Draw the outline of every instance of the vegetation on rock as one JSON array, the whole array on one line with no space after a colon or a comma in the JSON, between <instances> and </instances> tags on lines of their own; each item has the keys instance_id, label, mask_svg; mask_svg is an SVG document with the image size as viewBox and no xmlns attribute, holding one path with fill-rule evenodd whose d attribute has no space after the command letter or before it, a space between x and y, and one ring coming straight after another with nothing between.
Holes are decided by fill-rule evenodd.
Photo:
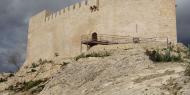
<instances>
[{"instance_id":1,"label":"vegetation on rock","mask_svg":"<svg viewBox=\"0 0 190 95\"><path fill-rule=\"evenodd\" d=\"M14 77L15 76L14 73L10 73L8 77Z\"/></svg>"},{"instance_id":2,"label":"vegetation on rock","mask_svg":"<svg viewBox=\"0 0 190 95\"><path fill-rule=\"evenodd\" d=\"M98 48L87 51L87 52L73 58L63 59L61 57L53 59L41 59L36 61L31 64L27 65L26 64L27 68L23 68L19 73L7 74L2 74L0 81L1 85L2 93L0 90L0 95L3 95L7 93L10 95L36 95L40 93L40 95L48 95L52 94L57 95L73 95L77 94L84 95L88 94L90 95L94 93L96 94L103 90L106 93L100 93L103 95L110 95L110 93L121 92L127 95L132 94L136 95L145 94L149 95L166 94L176 95L183 92L188 93L182 95L189 95L189 89L185 86L189 86L190 82L189 78L190 74L190 61L188 68L184 69L186 67L189 60L190 47L189 45L189 50L186 46L180 45L172 46L164 49L165 45L161 47L150 47L141 46L136 44L135 47L114 47L115 49L108 50L104 49L99 50ZM168 64L151 64L155 62L162 62ZM174 64L171 62L179 62L182 64ZM118 88L121 90L114 90L109 88ZM88 57L98 57L94 60ZM185 72L186 77L180 73ZM131 84L135 87L131 89ZM85 60L85 58L89 58L89 60ZM84 58L84 60L77 61ZM65 92L63 91L68 90Z\"/></svg>"},{"instance_id":3,"label":"vegetation on rock","mask_svg":"<svg viewBox=\"0 0 190 95\"><path fill-rule=\"evenodd\" d=\"M64 62L61 64L61 68L63 68L69 64L69 62Z\"/></svg>"},{"instance_id":4,"label":"vegetation on rock","mask_svg":"<svg viewBox=\"0 0 190 95\"><path fill-rule=\"evenodd\" d=\"M185 76L190 76L190 63L186 68L185 73L184 71Z\"/></svg>"},{"instance_id":5,"label":"vegetation on rock","mask_svg":"<svg viewBox=\"0 0 190 95\"><path fill-rule=\"evenodd\" d=\"M0 78L0 83L8 81L7 80L7 78Z\"/></svg>"},{"instance_id":6,"label":"vegetation on rock","mask_svg":"<svg viewBox=\"0 0 190 95\"><path fill-rule=\"evenodd\" d=\"M165 82L168 84L163 84L162 90L163 89L169 90L167 91L171 94L169 95L178 95L179 92L182 88L176 81L175 79L171 78Z\"/></svg>"},{"instance_id":7,"label":"vegetation on rock","mask_svg":"<svg viewBox=\"0 0 190 95\"><path fill-rule=\"evenodd\" d=\"M188 56L190 59L190 45L188 45Z\"/></svg>"},{"instance_id":8,"label":"vegetation on rock","mask_svg":"<svg viewBox=\"0 0 190 95\"><path fill-rule=\"evenodd\" d=\"M46 63L54 63L52 62L54 61L45 59L43 60L44 59L39 59L39 64L42 65Z\"/></svg>"},{"instance_id":9,"label":"vegetation on rock","mask_svg":"<svg viewBox=\"0 0 190 95\"><path fill-rule=\"evenodd\" d=\"M53 63L53 61L52 60L46 60L45 58L43 61L42 59L39 59L39 61L37 63L33 62L30 68L37 68L39 65L42 65L47 63ZM38 63L38 64L37 63Z\"/></svg>"},{"instance_id":10,"label":"vegetation on rock","mask_svg":"<svg viewBox=\"0 0 190 95\"><path fill-rule=\"evenodd\" d=\"M184 71L185 76L190 76L190 61L188 65L186 68L185 73ZM190 57L190 45L188 45L188 52L187 53L189 59Z\"/></svg>"},{"instance_id":11,"label":"vegetation on rock","mask_svg":"<svg viewBox=\"0 0 190 95\"><path fill-rule=\"evenodd\" d=\"M16 85L12 85L7 88L6 90L14 91L15 92L22 92L31 90L31 93L34 93L39 92L43 90L44 84L48 79L40 79L42 80L31 81L25 82L19 83L21 82L16 83Z\"/></svg>"},{"instance_id":12,"label":"vegetation on rock","mask_svg":"<svg viewBox=\"0 0 190 95\"><path fill-rule=\"evenodd\" d=\"M55 54L54 52L54 56L57 57L59 56L59 53L56 52Z\"/></svg>"},{"instance_id":13,"label":"vegetation on rock","mask_svg":"<svg viewBox=\"0 0 190 95\"><path fill-rule=\"evenodd\" d=\"M159 50L160 49L154 50L148 50L147 48L146 53L146 55L148 55L150 59L151 60L155 62L177 62L182 60L181 55L181 53L179 52L174 52L172 47L172 49L168 48L170 49L163 48L165 49Z\"/></svg>"},{"instance_id":14,"label":"vegetation on rock","mask_svg":"<svg viewBox=\"0 0 190 95\"><path fill-rule=\"evenodd\" d=\"M107 51L104 51L100 52L93 52L86 54L83 53L76 57L75 58L76 62L77 61L82 58L96 57L106 57L111 55L111 53Z\"/></svg>"},{"instance_id":15,"label":"vegetation on rock","mask_svg":"<svg viewBox=\"0 0 190 95\"><path fill-rule=\"evenodd\" d=\"M35 68L39 66L35 63L32 63L31 68Z\"/></svg>"},{"instance_id":16,"label":"vegetation on rock","mask_svg":"<svg viewBox=\"0 0 190 95\"><path fill-rule=\"evenodd\" d=\"M32 90L31 93L33 94L41 92L45 86L46 85L39 85L41 86L37 86L37 88Z\"/></svg>"}]
</instances>

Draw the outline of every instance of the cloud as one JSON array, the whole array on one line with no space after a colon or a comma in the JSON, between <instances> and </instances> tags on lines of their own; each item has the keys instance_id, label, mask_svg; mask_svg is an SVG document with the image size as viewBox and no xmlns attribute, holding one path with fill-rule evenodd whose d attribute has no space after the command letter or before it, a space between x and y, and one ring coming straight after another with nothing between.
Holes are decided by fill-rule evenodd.
<instances>
[{"instance_id":1,"label":"cloud","mask_svg":"<svg viewBox=\"0 0 190 95\"><path fill-rule=\"evenodd\" d=\"M188 0L177 0L177 6L178 4L177 9L177 24L178 36L178 40L181 42L186 43L184 44L190 43L190 26L189 28L190 24L190 11L189 13L190 5L189 7L190 1Z\"/></svg>"},{"instance_id":2,"label":"cloud","mask_svg":"<svg viewBox=\"0 0 190 95\"><path fill-rule=\"evenodd\" d=\"M3 71L8 71L12 68L14 68L13 66L9 65L7 65L7 58L10 54L11 52L18 51L18 48L23 57L25 55L27 40L27 39L28 19L33 15L45 9L52 11L56 11L76 2L80 1L82 0L0 0L0 72ZM190 5L190 0L177 0L178 7L177 8L177 19L178 37L179 41L190 43L190 18L190 14L189 10L190 8L189 3ZM24 60L24 58L21 59Z\"/></svg>"},{"instance_id":3,"label":"cloud","mask_svg":"<svg viewBox=\"0 0 190 95\"><path fill-rule=\"evenodd\" d=\"M80 1L81 0L1 0L0 3L0 72L5 71L10 71L11 69L15 69L14 66L10 65L7 61L9 55L18 50L22 57L22 58L20 62L22 64L25 58L26 51L27 37L28 21L31 16L45 9L52 11L56 11L65 7L73 3Z\"/></svg>"}]
</instances>

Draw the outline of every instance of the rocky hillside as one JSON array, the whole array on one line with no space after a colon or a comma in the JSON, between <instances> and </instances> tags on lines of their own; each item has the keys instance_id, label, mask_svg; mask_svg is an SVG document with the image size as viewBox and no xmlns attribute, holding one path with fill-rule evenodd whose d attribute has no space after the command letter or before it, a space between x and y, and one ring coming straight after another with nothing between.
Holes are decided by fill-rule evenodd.
<instances>
[{"instance_id":1,"label":"rocky hillside","mask_svg":"<svg viewBox=\"0 0 190 95\"><path fill-rule=\"evenodd\" d=\"M188 65L189 57L188 53L188 49L182 45L176 45L169 48L169 54L165 44L159 43L161 44L135 44L104 46L97 46L92 48L91 50L73 58L65 59L61 58L61 56L57 56L51 60L39 59L39 61L28 64L23 66L20 71L15 74L2 74L0 77L0 95L190 95L190 76L184 76L190 74L186 69Z\"/></svg>"}]
</instances>

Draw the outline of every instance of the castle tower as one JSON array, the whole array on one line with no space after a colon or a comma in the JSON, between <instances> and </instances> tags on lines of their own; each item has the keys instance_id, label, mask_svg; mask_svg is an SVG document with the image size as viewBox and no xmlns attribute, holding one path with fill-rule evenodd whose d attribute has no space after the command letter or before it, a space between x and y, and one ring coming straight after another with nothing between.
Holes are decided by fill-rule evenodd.
<instances>
[{"instance_id":1,"label":"castle tower","mask_svg":"<svg viewBox=\"0 0 190 95\"><path fill-rule=\"evenodd\" d=\"M81 35L88 34L95 32L99 34L122 35L128 36L147 37L168 37L170 42L177 42L176 31L176 17L175 0L86 0L67 7L64 9L54 13L50 13L46 11L41 12L30 19L29 27L27 57L28 62L32 62L41 58L47 59L53 57L56 52L61 56L66 57L71 57L80 54L80 49L81 45L80 40ZM92 11L91 8L93 6L97 6L99 10Z\"/></svg>"}]
</instances>

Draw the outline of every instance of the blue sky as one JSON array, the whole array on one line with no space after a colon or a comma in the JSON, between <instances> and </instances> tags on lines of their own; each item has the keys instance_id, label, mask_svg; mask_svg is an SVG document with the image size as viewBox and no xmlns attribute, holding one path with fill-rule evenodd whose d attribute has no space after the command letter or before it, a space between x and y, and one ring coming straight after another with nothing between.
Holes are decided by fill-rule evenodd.
<instances>
[{"instance_id":1,"label":"blue sky","mask_svg":"<svg viewBox=\"0 0 190 95\"><path fill-rule=\"evenodd\" d=\"M80 1L81 0L0 0L0 72L2 72L7 71L5 72L14 71L16 66L9 64L8 59L10 55L15 54L19 55L21 60L17 62L21 64L24 62L26 53L27 38L28 22L29 17L45 9L52 10L50 11L55 11L63 8L68 5L72 4L72 3ZM190 0L177 0L177 20L178 40L181 42L186 43L190 43L190 31L190 12L188 11L190 8Z\"/></svg>"}]
</instances>

